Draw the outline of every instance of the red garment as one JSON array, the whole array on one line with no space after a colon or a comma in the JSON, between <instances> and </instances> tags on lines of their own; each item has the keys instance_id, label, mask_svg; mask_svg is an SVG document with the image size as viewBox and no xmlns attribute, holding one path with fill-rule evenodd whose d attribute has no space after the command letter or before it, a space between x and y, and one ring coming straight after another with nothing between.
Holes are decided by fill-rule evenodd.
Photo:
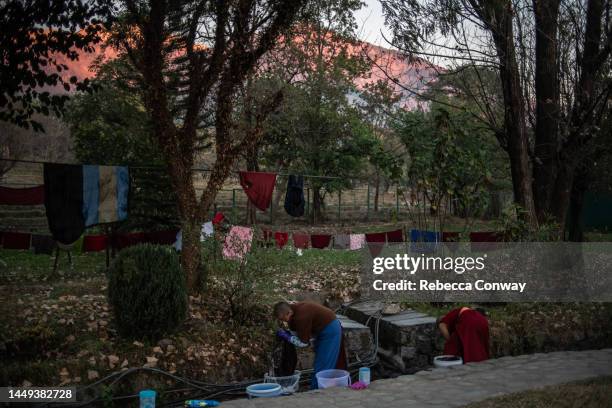
<instances>
[{"instance_id":1,"label":"red garment","mask_svg":"<svg viewBox=\"0 0 612 408\"><path fill-rule=\"evenodd\" d=\"M322 249L327 248L329 245L331 241L332 236L327 234L315 234L311 235L311 244L313 248Z\"/></svg>"},{"instance_id":2,"label":"red garment","mask_svg":"<svg viewBox=\"0 0 612 408\"><path fill-rule=\"evenodd\" d=\"M443 317L439 322L447 324L450 337L446 342L444 348L444 354L462 356L464 363L483 361L489 358L489 330L487 318L477 311L470 309L466 309L461 312L462 308L457 308L452 310Z\"/></svg>"},{"instance_id":3,"label":"red garment","mask_svg":"<svg viewBox=\"0 0 612 408\"><path fill-rule=\"evenodd\" d=\"M224 214L220 212L217 212L213 218L212 221L213 225L216 225L222 222L225 218Z\"/></svg>"},{"instance_id":4,"label":"red garment","mask_svg":"<svg viewBox=\"0 0 612 408\"><path fill-rule=\"evenodd\" d=\"M456 242L459 238L459 232L442 232L442 241L445 242Z\"/></svg>"},{"instance_id":5,"label":"red garment","mask_svg":"<svg viewBox=\"0 0 612 408\"><path fill-rule=\"evenodd\" d=\"M276 173L254 172L247 172L241 171L239 173L240 179L240 183L249 199L258 209L265 211L269 207L276 180Z\"/></svg>"},{"instance_id":6,"label":"red garment","mask_svg":"<svg viewBox=\"0 0 612 408\"><path fill-rule=\"evenodd\" d=\"M498 232L471 232L469 236L472 243L471 246L471 250L475 252L481 252L494 250L498 248L500 245L495 243L503 241L503 235Z\"/></svg>"},{"instance_id":7,"label":"red garment","mask_svg":"<svg viewBox=\"0 0 612 408\"><path fill-rule=\"evenodd\" d=\"M44 194L45 188L43 184L39 186L26 188L12 188L0 186L0 205L40 205L44 204L45 195Z\"/></svg>"},{"instance_id":8,"label":"red garment","mask_svg":"<svg viewBox=\"0 0 612 408\"><path fill-rule=\"evenodd\" d=\"M401 229L396 229L398 230L390 231L386 232L386 238L387 242L391 243L404 242L403 230Z\"/></svg>"},{"instance_id":9,"label":"red garment","mask_svg":"<svg viewBox=\"0 0 612 408\"><path fill-rule=\"evenodd\" d=\"M145 233L144 242L161 245L173 245L176 240L176 236L179 230L175 229L174 230L170 230L149 232Z\"/></svg>"},{"instance_id":10,"label":"red garment","mask_svg":"<svg viewBox=\"0 0 612 408\"><path fill-rule=\"evenodd\" d=\"M372 257L376 257L382 252L384 245L386 241L386 233L382 232L383 233L373 233L365 234L366 241L368 245L368 248Z\"/></svg>"},{"instance_id":11,"label":"red garment","mask_svg":"<svg viewBox=\"0 0 612 408\"><path fill-rule=\"evenodd\" d=\"M3 248L7 249L26 250L30 250L31 238L31 234L27 233L9 232L3 232Z\"/></svg>"},{"instance_id":12,"label":"red garment","mask_svg":"<svg viewBox=\"0 0 612 408\"><path fill-rule=\"evenodd\" d=\"M274 238L276 242L277 248L282 249L287 243L289 238L288 236L289 234L285 232L275 232L274 234Z\"/></svg>"},{"instance_id":13,"label":"red garment","mask_svg":"<svg viewBox=\"0 0 612 408\"><path fill-rule=\"evenodd\" d=\"M138 232L136 233L130 233L120 234L116 235L114 243L116 248L120 250L125 248L145 242L146 234L143 232Z\"/></svg>"},{"instance_id":14,"label":"red garment","mask_svg":"<svg viewBox=\"0 0 612 408\"><path fill-rule=\"evenodd\" d=\"M105 250L107 247L107 235L88 235L83 237L83 241L82 252L97 252Z\"/></svg>"},{"instance_id":15,"label":"red garment","mask_svg":"<svg viewBox=\"0 0 612 408\"><path fill-rule=\"evenodd\" d=\"M306 234L299 234L293 233L292 236L295 249L296 248L305 249L309 247L310 240L310 236Z\"/></svg>"}]
</instances>

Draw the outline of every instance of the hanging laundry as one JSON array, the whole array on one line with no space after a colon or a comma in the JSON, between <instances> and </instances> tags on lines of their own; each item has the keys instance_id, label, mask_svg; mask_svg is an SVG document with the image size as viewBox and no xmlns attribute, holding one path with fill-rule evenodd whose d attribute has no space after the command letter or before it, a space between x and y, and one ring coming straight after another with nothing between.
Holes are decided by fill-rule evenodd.
<instances>
[{"instance_id":1,"label":"hanging laundry","mask_svg":"<svg viewBox=\"0 0 612 408\"><path fill-rule=\"evenodd\" d=\"M45 254L49 255L53 253L53 251L56 247L56 243L52 236L46 235L32 234L31 241L31 247L33 250L34 254Z\"/></svg>"},{"instance_id":2,"label":"hanging laundry","mask_svg":"<svg viewBox=\"0 0 612 408\"><path fill-rule=\"evenodd\" d=\"M476 252L483 252L495 250L500 247L500 242L503 242L503 235L501 232L487 231L485 232L471 232L469 236L471 243L471 251Z\"/></svg>"},{"instance_id":3,"label":"hanging laundry","mask_svg":"<svg viewBox=\"0 0 612 408\"><path fill-rule=\"evenodd\" d=\"M240 183L249 199L257 208L263 211L267 210L270 204L276 180L276 173L254 172L249 172L239 171Z\"/></svg>"},{"instance_id":4,"label":"hanging laundry","mask_svg":"<svg viewBox=\"0 0 612 408\"><path fill-rule=\"evenodd\" d=\"M303 249L307 249L309 246L310 240L310 236L306 234L294 233L292 235L294 246L296 248Z\"/></svg>"},{"instance_id":5,"label":"hanging laundry","mask_svg":"<svg viewBox=\"0 0 612 408\"><path fill-rule=\"evenodd\" d=\"M173 244L174 248L178 251L180 252L182 249L182 230L179 230L177 234L176 233L175 241Z\"/></svg>"},{"instance_id":6,"label":"hanging laundry","mask_svg":"<svg viewBox=\"0 0 612 408\"><path fill-rule=\"evenodd\" d=\"M107 235L87 235L83 237L83 241L82 252L95 252L104 251L107 247Z\"/></svg>"},{"instance_id":7,"label":"hanging laundry","mask_svg":"<svg viewBox=\"0 0 612 408\"><path fill-rule=\"evenodd\" d=\"M368 244L368 248L372 257L376 257L381 253L386 242L386 232L380 233L371 233L365 234L365 239Z\"/></svg>"},{"instance_id":8,"label":"hanging laundry","mask_svg":"<svg viewBox=\"0 0 612 408\"><path fill-rule=\"evenodd\" d=\"M11 232L3 232L3 249L29 250L31 245L31 234L27 233Z\"/></svg>"},{"instance_id":9,"label":"hanging laundry","mask_svg":"<svg viewBox=\"0 0 612 408\"><path fill-rule=\"evenodd\" d=\"M225 217L223 213L221 212L217 212L211 221L213 225L217 225L221 223L225 220Z\"/></svg>"},{"instance_id":10,"label":"hanging laundry","mask_svg":"<svg viewBox=\"0 0 612 408\"><path fill-rule=\"evenodd\" d=\"M284 207L288 214L293 217L300 217L304 215L305 203L303 187L304 185L304 181L303 176L299 175L298 176L290 175L288 181Z\"/></svg>"},{"instance_id":11,"label":"hanging laundry","mask_svg":"<svg viewBox=\"0 0 612 408\"><path fill-rule=\"evenodd\" d=\"M223 256L227 259L241 259L249 252L253 235L253 231L251 228L239 226L233 226L226 237L223 248Z\"/></svg>"},{"instance_id":12,"label":"hanging laundry","mask_svg":"<svg viewBox=\"0 0 612 408\"><path fill-rule=\"evenodd\" d=\"M45 189L43 184L39 186L24 188L12 188L0 186L0 205L40 205L44 204L44 193Z\"/></svg>"},{"instance_id":13,"label":"hanging laundry","mask_svg":"<svg viewBox=\"0 0 612 408\"><path fill-rule=\"evenodd\" d=\"M44 165L45 207L49 228L55 240L60 243L68 245L74 243L83 233L85 226L85 222L83 214L83 171L82 166L76 165L55 164L47 163Z\"/></svg>"},{"instance_id":14,"label":"hanging laundry","mask_svg":"<svg viewBox=\"0 0 612 408\"><path fill-rule=\"evenodd\" d=\"M362 249L366 242L365 238L365 234L350 234L350 250L357 250Z\"/></svg>"},{"instance_id":15,"label":"hanging laundry","mask_svg":"<svg viewBox=\"0 0 612 408\"><path fill-rule=\"evenodd\" d=\"M113 246L119 250L145 242L146 238L146 234L143 232L136 232L132 233L128 233L118 234L114 236Z\"/></svg>"},{"instance_id":16,"label":"hanging laundry","mask_svg":"<svg viewBox=\"0 0 612 408\"><path fill-rule=\"evenodd\" d=\"M129 179L128 168L123 166L109 166L83 165L83 215L86 227L103 223L115 222L125 220L127 216L129 185Z\"/></svg>"},{"instance_id":17,"label":"hanging laundry","mask_svg":"<svg viewBox=\"0 0 612 408\"><path fill-rule=\"evenodd\" d=\"M331 241L332 236L328 234L315 234L311 235L311 244L313 248L322 249L324 249L328 247Z\"/></svg>"},{"instance_id":18,"label":"hanging laundry","mask_svg":"<svg viewBox=\"0 0 612 408\"><path fill-rule=\"evenodd\" d=\"M288 233L284 232L276 232L274 233L274 237L276 244L277 248L281 249L288 243L289 235Z\"/></svg>"},{"instance_id":19,"label":"hanging laundry","mask_svg":"<svg viewBox=\"0 0 612 408\"><path fill-rule=\"evenodd\" d=\"M177 232L176 228L171 230L156 231L150 232L146 232L143 242L152 244L161 245L173 245Z\"/></svg>"},{"instance_id":20,"label":"hanging laundry","mask_svg":"<svg viewBox=\"0 0 612 408\"><path fill-rule=\"evenodd\" d=\"M214 228L213 223L214 222L210 221L203 224L201 229L200 240L201 242L205 240L205 239L214 235Z\"/></svg>"},{"instance_id":21,"label":"hanging laundry","mask_svg":"<svg viewBox=\"0 0 612 408\"><path fill-rule=\"evenodd\" d=\"M397 229L397 230L386 232L386 236L387 242L391 243L395 243L404 242L403 230L401 229Z\"/></svg>"},{"instance_id":22,"label":"hanging laundry","mask_svg":"<svg viewBox=\"0 0 612 408\"><path fill-rule=\"evenodd\" d=\"M459 232L442 232L442 242L457 242L459 239Z\"/></svg>"},{"instance_id":23,"label":"hanging laundry","mask_svg":"<svg viewBox=\"0 0 612 408\"><path fill-rule=\"evenodd\" d=\"M350 236L347 234L337 234L339 235L334 235L333 240L333 248L336 249L349 249L350 247Z\"/></svg>"},{"instance_id":24,"label":"hanging laundry","mask_svg":"<svg viewBox=\"0 0 612 408\"><path fill-rule=\"evenodd\" d=\"M411 247L411 251L416 252L429 253L435 251L438 245L441 240L441 234L438 232L422 230L413 229L410 231Z\"/></svg>"}]
</instances>

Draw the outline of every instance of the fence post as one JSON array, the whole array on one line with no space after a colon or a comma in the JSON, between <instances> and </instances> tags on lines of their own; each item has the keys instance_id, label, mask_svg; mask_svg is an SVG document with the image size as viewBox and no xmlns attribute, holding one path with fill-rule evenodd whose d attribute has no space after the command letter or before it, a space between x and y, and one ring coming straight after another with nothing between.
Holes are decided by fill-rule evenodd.
<instances>
[{"instance_id":1,"label":"fence post","mask_svg":"<svg viewBox=\"0 0 612 408\"><path fill-rule=\"evenodd\" d=\"M307 188L307 192L306 207L306 216L308 217L310 213L310 188Z\"/></svg>"},{"instance_id":2,"label":"fence post","mask_svg":"<svg viewBox=\"0 0 612 408\"><path fill-rule=\"evenodd\" d=\"M234 189L232 189L232 219L235 220L236 218L236 190Z\"/></svg>"},{"instance_id":3,"label":"fence post","mask_svg":"<svg viewBox=\"0 0 612 408\"><path fill-rule=\"evenodd\" d=\"M367 208L366 219L369 219L370 209L370 186L368 182L367 189Z\"/></svg>"},{"instance_id":4,"label":"fence post","mask_svg":"<svg viewBox=\"0 0 612 408\"><path fill-rule=\"evenodd\" d=\"M342 219L341 218L341 190L339 190L338 193L338 220Z\"/></svg>"},{"instance_id":5,"label":"fence post","mask_svg":"<svg viewBox=\"0 0 612 408\"><path fill-rule=\"evenodd\" d=\"M399 220L399 189L397 185L396 187L396 213Z\"/></svg>"}]
</instances>

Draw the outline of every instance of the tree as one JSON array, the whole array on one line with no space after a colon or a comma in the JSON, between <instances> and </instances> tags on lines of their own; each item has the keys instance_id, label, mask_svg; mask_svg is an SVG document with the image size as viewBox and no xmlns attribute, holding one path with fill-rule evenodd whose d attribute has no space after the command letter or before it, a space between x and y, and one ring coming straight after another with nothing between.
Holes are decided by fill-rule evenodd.
<instances>
[{"instance_id":1,"label":"tree","mask_svg":"<svg viewBox=\"0 0 612 408\"><path fill-rule=\"evenodd\" d=\"M91 83L98 89L92 93L80 93L71 98L66 107L65 120L69 123L76 156L79 162L106 165L129 165L132 186L130 198L130 217L120 228L150 228L155 224L164 228L177 226L176 196L164 167L164 162L161 151L156 140L150 140L149 136L152 131L152 121L143 103L141 87L133 81L137 76L127 58L118 58L95 67L96 77Z\"/></svg>"},{"instance_id":2,"label":"tree","mask_svg":"<svg viewBox=\"0 0 612 408\"><path fill-rule=\"evenodd\" d=\"M420 3L412 0L391 0L382 2L394 34L395 43L408 52L428 55L481 68L492 67L497 72L503 95L504 119L501 126L493 128L501 144L509 153L515 199L532 225L552 217L563 227L577 170L581 166L589 166L590 145L603 118L612 90L610 55L612 29L609 25L609 0L587 0L586 4L553 0L516 1L506 0L465 0L457 1L435 0ZM481 117L487 117L490 104L486 100L477 97ZM436 41L438 34L447 41Z\"/></svg>"},{"instance_id":3,"label":"tree","mask_svg":"<svg viewBox=\"0 0 612 408\"><path fill-rule=\"evenodd\" d=\"M190 290L196 290L200 260L200 227L239 154L249 149L261 137L261 133L250 133L236 136L235 98L238 89L253 72L262 56L271 50L285 30L292 25L307 0L283 0L271 2L261 0L219 1L181 1L162 0L138 1L124 0L125 14L115 29L113 44L128 57L139 73L144 87L144 102L153 123L153 135L161 148L177 198L183 234L182 263ZM198 133L210 117L215 119L210 134L213 138L216 160L210 171L204 192L198 198L193 183L193 166L200 139Z\"/></svg>"},{"instance_id":4,"label":"tree","mask_svg":"<svg viewBox=\"0 0 612 408\"><path fill-rule=\"evenodd\" d=\"M62 114L64 105L68 99L67 95L58 93L58 88L66 92L74 89L81 90L89 89L88 79L80 79L75 76L67 77L62 74L69 69L68 64L77 61L80 53L93 53L95 45L101 42L101 32L109 22L113 9L111 0L96 0L85 2L73 0L52 1L40 0L30 1L8 1L0 3L0 47L2 58L0 66L0 121L5 121L27 128L31 127L36 131L44 131L42 124L31 117L36 113L47 115L52 112L58 116Z\"/></svg>"}]
</instances>

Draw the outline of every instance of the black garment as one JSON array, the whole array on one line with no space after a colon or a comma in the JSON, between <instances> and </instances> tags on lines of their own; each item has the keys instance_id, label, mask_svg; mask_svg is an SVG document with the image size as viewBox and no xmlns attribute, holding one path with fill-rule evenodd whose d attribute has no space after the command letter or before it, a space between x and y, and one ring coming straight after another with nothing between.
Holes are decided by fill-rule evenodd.
<instances>
[{"instance_id":1,"label":"black garment","mask_svg":"<svg viewBox=\"0 0 612 408\"><path fill-rule=\"evenodd\" d=\"M60 243L65 244L72 244L81 236L85 228L83 212L83 173L82 166L78 165L52 164L46 163L44 167L45 195L45 205L49 228L55 240Z\"/></svg>"},{"instance_id":2,"label":"black garment","mask_svg":"<svg viewBox=\"0 0 612 408\"><path fill-rule=\"evenodd\" d=\"M287 213L291 216L296 217L300 217L304 215L305 204L303 187L304 183L303 176L290 175L288 181L284 207Z\"/></svg>"},{"instance_id":3,"label":"black garment","mask_svg":"<svg viewBox=\"0 0 612 408\"><path fill-rule=\"evenodd\" d=\"M55 241L52 236L46 235L41 235L33 234L31 240L31 246L35 254L47 254L51 255L56 246Z\"/></svg>"},{"instance_id":4,"label":"black garment","mask_svg":"<svg viewBox=\"0 0 612 408\"><path fill-rule=\"evenodd\" d=\"M274 376L278 377L289 376L294 374L297 364L297 352L295 346L290 343L277 338L276 340L272 358L273 362Z\"/></svg>"}]
</instances>

